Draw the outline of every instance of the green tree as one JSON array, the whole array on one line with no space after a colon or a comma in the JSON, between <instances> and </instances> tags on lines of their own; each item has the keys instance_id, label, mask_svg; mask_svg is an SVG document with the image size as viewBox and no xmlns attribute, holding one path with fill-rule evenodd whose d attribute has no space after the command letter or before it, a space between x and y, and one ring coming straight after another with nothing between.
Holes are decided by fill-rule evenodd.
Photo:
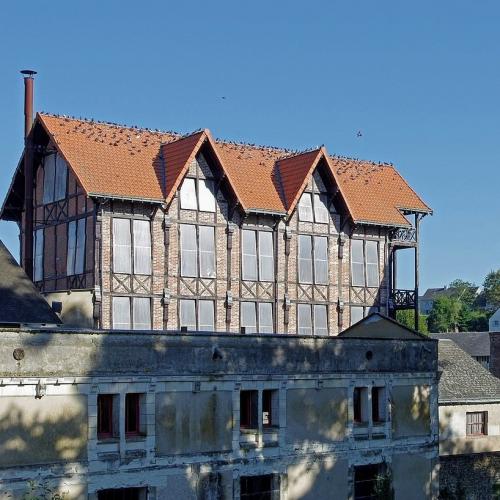
<instances>
[{"instance_id":1,"label":"green tree","mask_svg":"<svg viewBox=\"0 0 500 500\"><path fill-rule=\"evenodd\" d=\"M396 319L398 322L411 329L415 329L415 313L413 309L409 310L398 310L396 313ZM426 334L428 333L427 316L420 313L419 318L419 326L418 331L421 333Z\"/></svg>"},{"instance_id":2,"label":"green tree","mask_svg":"<svg viewBox=\"0 0 500 500\"><path fill-rule=\"evenodd\" d=\"M483 284L483 291L486 303L486 307L490 309L495 310L500 307L500 269L498 270L492 271L487 275Z\"/></svg>"},{"instance_id":3,"label":"green tree","mask_svg":"<svg viewBox=\"0 0 500 500\"><path fill-rule=\"evenodd\" d=\"M434 302L433 307L428 317L428 327L430 332L454 332L459 331L460 313L463 306L460 301L452 297L440 296Z\"/></svg>"},{"instance_id":4,"label":"green tree","mask_svg":"<svg viewBox=\"0 0 500 500\"><path fill-rule=\"evenodd\" d=\"M488 331L488 316L487 312L479 309L472 309L465 306L461 308L459 315L459 323L458 325L459 331Z\"/></svg>"},{"instance_id":5,"label":"green tree","mask_svg":"<svg viewBox=\"0 0 500 500\"><path fill-rule=\"evenodd\" d=\"M455 289L455 291L452 295L452 297L457 299L464 305L468 307L472 308L476 299L476 295L477 285L471 282L465 281L461 279L456 279L449 284L449 288Z\"/></svg>"}]
</instances>

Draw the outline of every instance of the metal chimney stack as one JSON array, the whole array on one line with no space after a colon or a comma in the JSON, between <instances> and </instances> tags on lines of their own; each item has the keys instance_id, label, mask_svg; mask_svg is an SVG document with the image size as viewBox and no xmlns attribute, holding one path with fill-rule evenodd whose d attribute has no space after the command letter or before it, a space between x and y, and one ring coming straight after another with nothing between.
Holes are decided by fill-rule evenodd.
<instances>
[{"instance_id":1,"label":"metal chimney stack","mask_svg":"<svg viewBox=\"0 0 500 500\"><path fill-rule=\"evenodd\" d=\"M24 76L24 82L25 92L24 105L25 127L25 135L25 139L30 132L33 121L33 93L34 75L38 72L31 70L22 70L21 72Z\"/></svg>"}]
</instances>

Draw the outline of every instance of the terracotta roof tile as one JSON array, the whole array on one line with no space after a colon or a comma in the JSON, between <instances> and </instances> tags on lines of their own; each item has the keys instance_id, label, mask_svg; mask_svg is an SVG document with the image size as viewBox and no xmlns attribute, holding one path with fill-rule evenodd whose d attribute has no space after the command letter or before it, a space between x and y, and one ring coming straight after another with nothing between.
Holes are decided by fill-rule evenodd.
<instances>
[{"instance_id":1,"label":"terracotta roof tile","mask_svg":"<svg viewBox=\"0 0 500 500\"><path fill-rule=\"evenodd\" d=\"M393 167L369 162L328 156L324 148L294 155L282 149L233 143L212 139L208 129L186 137L172 132L160 132L44 114L38 114L37 118L57 145L87 194L168 201L177 187L188 162L206 140L210 143L237 197L245 210L253 209L284 213L293 208L312 170L323 154L328 162L340 190L355 222L368 222L390 225L409 225L399 209L411 209L430 213L429 208L408 185Z\"/></svg>"}]
</instances>

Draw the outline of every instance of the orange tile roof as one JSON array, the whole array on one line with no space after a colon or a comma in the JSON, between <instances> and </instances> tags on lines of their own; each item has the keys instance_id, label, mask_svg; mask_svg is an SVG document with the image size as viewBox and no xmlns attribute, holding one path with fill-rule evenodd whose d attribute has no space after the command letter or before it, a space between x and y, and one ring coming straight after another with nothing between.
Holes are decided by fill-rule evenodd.
<instances>
[{"instance_id":1,"label":"orange tile roof","mask_svg":"<svg viewBox=\"0 0 500 500\"><path fill-rule=\"evenodd\" d=\"M295 155L283 149L234 143L212 139L209 131L205 130L186 136L171 132L161 132L38 113L37 118L58 147L87 194L169 202L181 181L190 161L205 142L209 142L234 192L244 209L284 213L292 211L310 175L323 155L326 160L354 221L388 225L409 225L399 209L432 212L391 165L381 165L370 162L329 156L324 148Z\"/></svg>"}]
</instances>

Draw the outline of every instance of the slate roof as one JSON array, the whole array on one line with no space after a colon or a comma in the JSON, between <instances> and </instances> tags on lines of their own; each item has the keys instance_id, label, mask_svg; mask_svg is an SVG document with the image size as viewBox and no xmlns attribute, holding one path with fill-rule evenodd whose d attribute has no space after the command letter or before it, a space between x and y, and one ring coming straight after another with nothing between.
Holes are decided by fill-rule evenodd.
<instances>
[{"instance_id":1,"label":"slate roof","mask_svg":"<svg viewBox=\"0 0 500 500\"><path fill-rule=\"evenodd\" d=\"M459 403L489 401L500 401L500 379L495 377L479 363L475 360L451 340L444 339L439 341L438 346L438 362L439 370L442 372L439 383L439 403Z\"/></svg>"},{"instance_id":2,"label":"slate roof","mask_svg":"<svg viewBox=\"0 0 500 500\"><path fill-rule=\"evenodd\" d=\"M4 244L0 240L0 324L60 324L61 321L35 287L24 271L17 263Z\"/></svg>"},{"instance_id":3,"label":"slate roof","mask_svg":"<svg viewBox=\"0 0 500 500\"><path fill-rule=\"evenodd\" d=\"M425 293L419 298L426 300L433 300L441 296L451 296L457 293L457 288L453 287L443 287L439 288L431 288L427 289ZM480 288L475 286L469 288L476 293Z\"/></svg>"},{"instance_id":4,"label":"slate roof","mask_svg":"<svg viewBox=\"0 0 500 500\"><path fill-rule=\"evenodd\" d=\"M185 170L185 161L189 160L205 141L209 142L219 163L244 210L258 210L290 214L302 191L313 167L323 156L354 222L360 222L391 226L411 226L401 211L406 210L428 213L433 212L409 186L392 165L331 156L322 148L297 154L283 149L235 143L222 140L213 140L208 129L186 136L171 132L162 132L40 113L36 115L35 124L43 127L69 165L87 195L117 197L165 202L171 199L173 186L178 185Z\"/></svg>"},{"instance_id":5,"label":"slate roof","mask_svg":"<svg viewBox=\"0 0 500 500\"><path fill-rule=\"evenodd\" d=\"M454 342L471 356L490 356L490 345L489 332L460 332L456 333L430 333L431 338L438 339L436 340L447 339Z\"/></svg>"}]
</instances>

